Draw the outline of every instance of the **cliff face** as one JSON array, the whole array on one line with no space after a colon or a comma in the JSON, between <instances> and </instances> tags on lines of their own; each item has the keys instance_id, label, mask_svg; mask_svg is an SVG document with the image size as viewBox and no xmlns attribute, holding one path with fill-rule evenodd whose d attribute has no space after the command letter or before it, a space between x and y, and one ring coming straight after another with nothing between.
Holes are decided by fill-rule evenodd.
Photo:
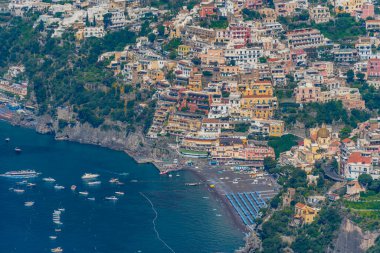
<instances>
[{"instance_id":1,"label":"cliff face","mask_svg":"<svg viewBox=\"0 0 380 253\"><path fill-rule=\"evenodd\" d=\"M138 162L154 162L157 167L160 168L160 161L167 159L174 159L178 158L177 152L171 152L166 140L160 139L160 141L147 139L141 128L136 127L136 132L127 132L126 127L121 125L116 129L111 127L107 129L95 128L86 123L82 124L78 122L69 125L62 128L59 127L58 121L53 119L47 115L36 117L31 115L27 116L18 116L12 119L12 124L19 125L35 129L39 133L55 135L56 140L65 140L74 141L82 143L98 145L116 150L121 150L126 152Z\"/></svg>"},{"instance_id":2,"label":"cliff face","mask_svg":"<svg viewBox=\"0 0 380 253\"><path fill-rule=\"evenodd\" d=\"M343 221L339 231L338 237L334 245L334 249L328 250L329 253L364 253L369 248L374 245L376 239L380 234L379 232L363 232L361 228L356 225L346 217Z\"/></svg>"}]
</instances>

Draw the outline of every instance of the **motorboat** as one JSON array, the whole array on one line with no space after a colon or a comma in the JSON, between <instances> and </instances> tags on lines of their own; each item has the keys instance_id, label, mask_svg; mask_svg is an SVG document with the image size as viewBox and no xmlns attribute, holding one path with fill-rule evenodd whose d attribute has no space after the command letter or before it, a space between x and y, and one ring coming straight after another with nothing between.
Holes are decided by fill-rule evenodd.
<instances>
[{"instance_id":1,"label":"motorboat","mask_svg":"<svg viewBox=\"0 0 380 253\"><path fill-rule=\"evenodd\" d=\"M37 185L34 183L28 183L27 186L29 187L33 187Z\"/></svg>"},{"instance_id":2,"label":"motorboat","mask_svg":"<svg viewBox=\"0 0 380 253\"><path fill-rule=\"evenodd\" d=\"M57 190L62 190L66 188L64 186L56 185L53 187Z\"/></svg>"},{"instance_id":3,"label":"motorboat","mask_svg":"<svg viewBox=\"0 0 380 253\"><path fill-rule=\"evenodd\" d=\"M69 188L73 191L75 191L77 187L76 185L73 185Z\"/></svg>"},{"instance_id":4,"label":"motorboat","mask_svg":"<svg viewBox=\"0 0 380 253\"><path fill-rule=\"evenodd\" d=\"M82 179L86 180L90 179L94 179L100 176L98 175L100 174L85 173L82 177Z\"/></svg>"},{"instance_id":5,"label":"motorboat","mask_svg":"<svg viewBox=\"0 0 380 253\"><path fill-rule=\"evenodd\" d=\"M63 212L65 211L65 208L59 208L58 211Z\"/></svg>"},{"instance_id":6,"label":"motorboat","mask_svg":"<svg viewBox=\"0 0 380 253\"><path fill-rule=\"evenodd\" d=\"M114 193L117 195L124 195L126 193L122 192L117 191L117 192Z\"/></svg>"},{"instance_id":7,"label":"motorboat","mask_svg":"<svg viewBox=\"0 0 380 253\"><path fill-rule=\"evenodd\" d=\"M109 181L109 183L111 183L115 184L119 182L119 179L115 178L111 178Z\"/></svg>"},{"instance_id":8,"label":"motorboat","mask_svg":"<svg viewBox=\"0 0 380 253\"><path fill-rule=\"evenodd\" d=\"M55 253L59 253L63 252L63 249L60 247L55 248L51 249L51 252Z\"/></svg>"},{"instance_id":9,"label":"motorboat","mask_svg":"<svg viewBox=\"0 0 380 253\"><path fill-rule=\"evenodd\" d=\"M86 183L91 186L92 185L100 185L101 183L101 181L90 181Z\"/></svg>"},{"instance_id":10,"label":"motorboat","mask_svg":"<svg viewBox=\"0 0 380 253\"><path fill-rule=\"evenodd\" d=\"M0 174L0 176L4 177L13 178L30 178L37 177L40 173L37 172L33 170L21 170L17 171L10 171L3 174Z\"/></svg>"},{"instance_id":11,"label":"motorboat","mask_svg":"<svg viewBox=\"0 0 380 253\"><path fill-rule=\"evenodd\" d=\"M23 189L13 189L14 192L19 193L23 193L26 191Z\"/></svg>"},{"instance_id":12,"label":"motorboat","mask_svg":"<svg viewBox=\"0 0 380 253\"><path fill-rule=\"evenodd\" d=\"M9 138L5 138L6 143L7 142L10 142L10 138L8 137Z\"/></svg>"},{"instance_id":13,"label":"motorboat","mask_svg":"<svg viewBox=\"0 0 380 253\"><path fill-rule=\"evenodd\" d=\"M89 194L86 190L85 192L79 192L80 195L87 196Z\"/></svg>"},{"instance_id":14,"label":"motorboat","mask_svg":"<svg viewBox=\"0 0 380 253\"><path fill-rule=\"evenodd\" d=\"M49 236L49 239L53 240L57 239L57 236Z\"/></svg>"},{"instance_id":15,"label":"motorboat","mask_svg":"<svg viewBox=\"0 0 380 253\"><path fill-rule=\"evenodd\" d=\"M105 197L106 200L117 201L118 199L118 198L114 196L109 196L111 197Z\"/></svg>"},{"instance_id":16,"label":"motorboat","mask_svg":"<svg viewBox=\"0 0 380 253\"><path fill-rule=\"evenodd\" d=\"M61 232L61 229L60 228L56 228L55 231L56 232Z\"/></svg>"},{"instance_id":17,"label":"motorboat","mask_svg":"<svg viewBox=\"0 0 380 253\"><path fill-rule=\"evenodd\" d=\"M95 197L91 197L87 198L87 199L91 201L95 201Z\"/></svg>"},{"instance_id":18,"label":"motorboat","mask_svg":"<svg viewBox=\"0 0 380 253\"><path fill-rule=\"evenodd\" d=\"M31 201L28 201L23 204L27 207L30 207L34 205L35 202Z\"/></svg>"},{"instance_id":19,"label":"motorboat","mask_svg":"<svg viewBox=\"0 0 380 253\"><path fill-rule=\"evenodd\" d=\"M55 179L51 177L49 177L41 179L46 182L55 182L56 180Z\"/></svg>"},{"instance_id":20,"label":"motorboat","mask_svg":"<svg viewBox=\"0 0 380 253\"><path fill-rule=\"evenodd\" d=\"M22 152L22 149L17 147L14 149L15 152L19 154L20 153Z\"/></svg>"},{"instance_id":21,"label":"motorboat","mask_svg":"<svg viewBox=\"0 0 380 253\"><path fill-rule=\"evenodd\" d=\"M26 180L22 180L24 181L16 182L17 185L24 185L28 183L28 181Z\"/></svg>"}]
</instances>

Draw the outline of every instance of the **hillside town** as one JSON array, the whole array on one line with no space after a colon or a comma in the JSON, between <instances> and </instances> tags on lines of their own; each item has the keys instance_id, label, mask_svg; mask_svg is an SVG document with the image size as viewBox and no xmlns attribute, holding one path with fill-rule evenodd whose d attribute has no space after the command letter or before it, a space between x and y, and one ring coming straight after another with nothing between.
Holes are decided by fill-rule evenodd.
<instances>
[{"instance_id":1,"label":"hillside town","mask_svg":"<svg viewBox=\"0 0 380 253\"><path fill-rule=\"evenodd\" d=\"M213 178L211 189L226 178L225 196L245 225L253 229L263 213L262 208L283 206L282 212L292 206L292 216L289 226L295 228L314 223L321 211L321 203L334 202L341 197L348 201L358 201L373 181L380 180L380 35L380 10L377 2L366 0L313 1L301 0L215 0L189 1L177 4L163 1L91 0L62 1L28 0L11 0L7 6L2 5L0 12L23 18L34 17L33 28L56 39L65 38L70 32L77 47L88 41L106 38L116 32L126 30L136 35L135 41L97 55L96 62L101 65L119 81L108 88L120 97L124 106L120 110L125 113L130 102L127 90L147 91L147 101L139 101L137 107L143 112L154 101L153 111L144 135L148 140L169 142L169 147L189 166L203 164L207 167L219 166L202 172ZM0 117L9 119L9 113L38 109L38 105L20 109L30 95L33 85L24 73L26 67L22 62L8 67L0 79L1 106ZM280 184L287 173L273 170L290 167L305 174L305 190L297 190L297 185ZM70 122L79 115L71 104L65 104L58 115L70 115L59 120ZM346 193L339 195L339 189L324 189L319 180L342 183ZM279 192L283 205L273 204ZM370 175L371 183L364 184L363 175ZM217 179L223 172L229 176ZM308 196L303 198L297 197L301 193Z\"/></svg>"}]
</instances>

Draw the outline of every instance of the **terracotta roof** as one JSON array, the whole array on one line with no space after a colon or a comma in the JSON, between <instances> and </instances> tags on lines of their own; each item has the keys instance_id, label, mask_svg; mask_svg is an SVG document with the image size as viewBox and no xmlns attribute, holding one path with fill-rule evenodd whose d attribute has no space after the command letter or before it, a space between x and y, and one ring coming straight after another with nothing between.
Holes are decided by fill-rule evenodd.
<instances>
[{"instance_id":1,"label":"terracotta roof","mask_svg":"<svg viewBox=\"0 0 380 253\"><path fill-rule=\"evenodd\" d=\"M342 140L342 143L350 143L352 140L350 138L346 138Z\"/></svg>"},{"instance_id":2,"label":"terracotta roof","mask_svg":"<svg viewBox=\"0 0 380 253\"><path fill-rule=\"evenodd\" d=\"M359 152L354 152L349 156L348 163L353 163L370 164L372 162L372 158L370 157L366 157L361 155L363 154Z\"/></svg>"},{"instance_id":3,"label":"terracotta roof","mask_svg":"<svg viewBox=\"0 0 380 253\"><path fill-rule=\"evenodd\" d=\"M306 205L302 203L298 202L299 203L296 203L295 207L302 209L306 207Z\"/></svg>"},{"instance_id":4,"label":"terracotta roof","mask_svg":"<svg viewBox=\"0 0 380 253\"><path fill-rule=\"evenodd\" d=\"M207 118L203 118L202 122L205 123L218 123L221 121L219 119Z\"/></svg>"}]
</instances>

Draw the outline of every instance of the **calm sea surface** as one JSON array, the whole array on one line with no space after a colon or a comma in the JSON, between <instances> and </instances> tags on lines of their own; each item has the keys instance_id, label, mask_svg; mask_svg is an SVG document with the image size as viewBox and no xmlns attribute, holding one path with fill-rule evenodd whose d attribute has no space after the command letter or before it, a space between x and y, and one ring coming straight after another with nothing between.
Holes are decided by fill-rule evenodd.
<instances>
[{"instance_id":1,"label":"calm sea surface","mask_svg":"<svg viewBox=\"0 0 380 253\"><path fill-rule=\"evenodd\" d=\"M62 247L65 252L103 252L107 253L126 252L231 252L243 244L243 235L227 217L220 203L214 200L205 187L186 187L185 182L193 182L197 179L189 172L174 173L173 177L161 176L152 165L139 165L124 153L89 145L57 141L51 136L37 134L33 130L14 127L4 122L0 122L0 173L13 170L33 169L42 173L39 178L27 181L37 184L33 187L17 184L20 180L0 178L0 252L26 252L34 253L47 252L56 247ZM100 174L101 186L87 186L80 177L86 172ZM65 208L61 215L62 225L58 226L52 222L52 212L59 208ZM121 191L126 193L115 202L105 200L105 197L115 195L115 191ZM124 185L115 186L108 182L111 177L118 177ZM52 177L56 179L56 183L47 183L42 181L42 177ZM25 189L24 193L20 194L13 192L9 188ZM54 184L64 185L65 190L54 190ZM26 201L35 201L34 207L23 206ZM85 197L78 194L77 191L88 191L89 195ZM18 155L14 151L15 146L21 148L23 152ZM69 189L71 185L77 185L76 194ZM9 143L4 142L5 137L12 138ZM48 236L57 236L57 240L51 240ZM95 201L88 200L87 197L95 197ZM60 228L61 232L56 232L55 228Z\"/></svg>"}]
</instances>

